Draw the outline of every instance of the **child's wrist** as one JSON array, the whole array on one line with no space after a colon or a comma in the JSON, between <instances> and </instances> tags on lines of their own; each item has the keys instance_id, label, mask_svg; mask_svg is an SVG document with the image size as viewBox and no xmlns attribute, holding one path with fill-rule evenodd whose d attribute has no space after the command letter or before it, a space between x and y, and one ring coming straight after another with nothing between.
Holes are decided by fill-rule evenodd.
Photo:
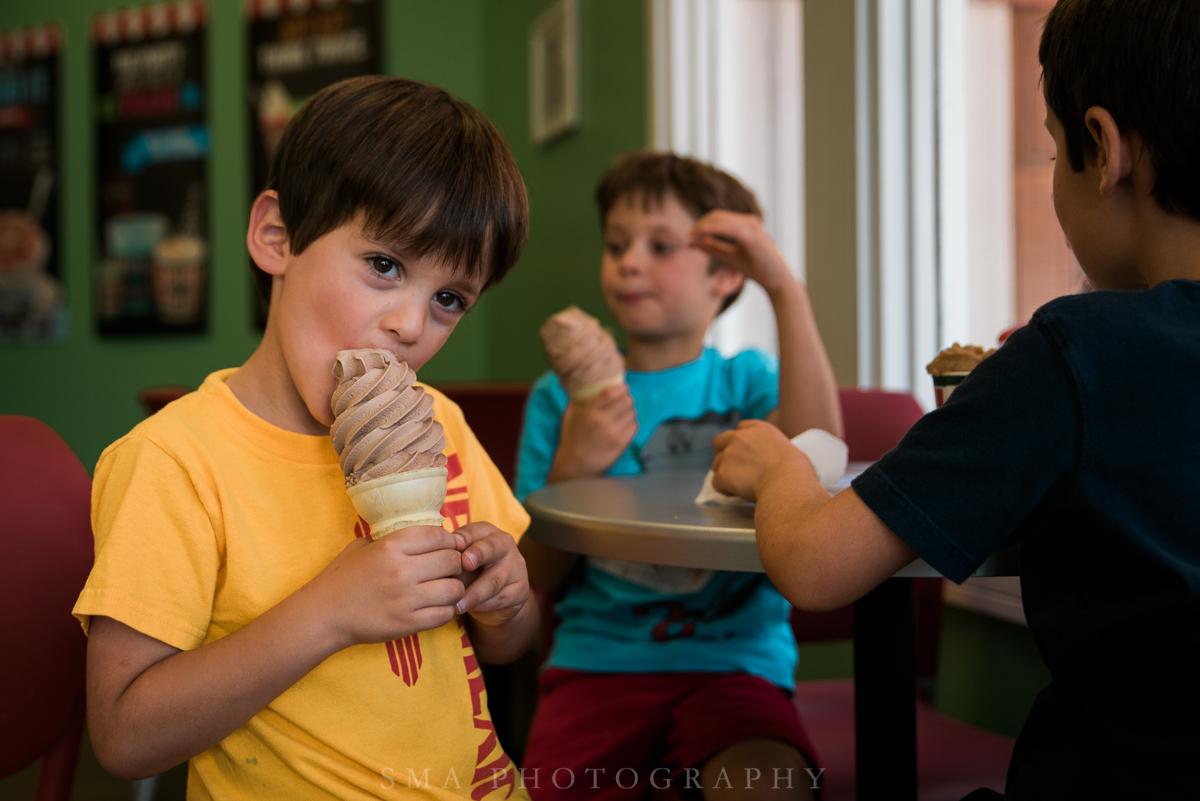
<instances>
[{"instance_id":1,"label":"child's wrist","mask_svg":"<svg viewBox=\"0 0 1200 801\"><path fill-rule=\"evenodd\" d=\"M773 304L786 303L803 297L804 287L792 272L785 267L778 279L771 287L763 287Z\"/></svg>"},{"instance_id":2,"label":"child's wrist","mask_svg":"<svg viewBox=\"0 0 1200 801\"><path fill-rule=\"evenodd\" d=\"M335 608L335 604L327 603L321 596L320 588L314 580L300 589L288 599L294 605L288 611L288 616L294 619L306 621L305 628L317 643L320 651L330 655L357 644L349 627L341 624L331 610Z\"/></svg>"},{"instance_id":3,"label":"child's wrist","mask_svg":"<svg viewBox=\"0 0 1200 801\"><path fill-rule=\"evenodd\" d=\"M756 502L763 503L763 497L778 493L790 494L809 488L805 486L811 481L815 481L815 476L810 466L807 471L802 464L793 459L786 459L764 466L763 472L755 483Z\"/></svg>"}]
</instances>

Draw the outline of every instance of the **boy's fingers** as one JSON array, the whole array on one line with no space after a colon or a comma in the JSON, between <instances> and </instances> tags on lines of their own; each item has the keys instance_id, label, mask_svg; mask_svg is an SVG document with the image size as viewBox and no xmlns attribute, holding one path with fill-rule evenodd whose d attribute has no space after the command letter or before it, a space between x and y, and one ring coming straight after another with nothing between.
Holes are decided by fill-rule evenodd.
<instances>
[{"instance_id":1,"label":"boy's fingers","mask_svg":"<svg viewBox=\"0 0 1200 801\"><path fill-rule=\"evenodd\" d=\"M441 607L449 607L453 609L465 594L465 589L461 581L451 578L445 578L438 580L423 583L413 591L413 599L416 609L421 609Z\"/></svg>"},{"instance_id":2,"label":"boy's fingers","mask_svg":"<svg viewBox=\"0 0 1200 801\"><path fill-rule=\"evenodd\" d=\"M618 383L602 389L601 395L607 399L614 400L619 400L628 396L626 385Z\"/></svg>"},{"instance_id":3,"label":"boy's fingers","mask_svg":"<svg viewBox=\"0 0 1200 801\"><path fill-rule=\"evenodd\" d=\"M464 543L464 550L479 541L500 530L494 525L485 521L479 521L477 522L469 523L459 528L453 533L456 539L461 538Z\"/></svg>"},{"instance_id":4,"label":"boy's fingers","mask_svg":"<svg viewBox=\"0 0 1200 801\"><path fill-rule=\"evenodd\" d=\"M455 605L460 614L471 610L486 601L501 593L507 584L505 579L498 570L485 570L467 589L461 600Z\"/></svg>"},{"instance_id":5,"label":"boy's fingers","mask_svg":"<svg viewBox=\"0 0 1200 801\"><path fill-rule=\"evenodd\" d=\"M507 533L496 529L492 534L472 544L463 554L463 565L465 570L473 570L481 566L490 565L498 561L516 548L515 540Z\"/></svg>"},{"instance_id":6,"label":"boy's fingers","mask_svg":"<svg viewBox=\"0 0 1200 801\"><path fill-rule=\"evenodd\" d=\"M460 553L453 549L445 549L412 557L405 575L414 583L424 583L440 580L448 577L457 580L463 573L462 559Z\"/></svg>"},{"instance_id":7,"label":"boy's fingers","mask_svg":"<svg viewBox=\"0 0 1200 801\"><path fill-rule=\"evenodd\" d=\"M738 239L729 234L716 232L709 230L701 232L692 239L693 244L699 245L732 254L738 252L740 244Z\"/></svg>"},{"instance_id":8,"label":"boy's fingers","mask_svg":"<svg viewBox=\"0 0 1200 801\"><path fill-rule=\"evenodd\" d=\"M415 610L409 617L412 624L418 631L427 631L439 628L453 620L456 614L456 608L451 604L440 606L431 606Z\"/></svg>"},{"instance_id":9,"label":"boy's fingers","mask_svg":"<svg viewBox=\"0 0 1200 801\"><path fill-rule=\"evenodd\" d=\"M456 543L452 534L441 527L433 526L411 526L386 535L376 542L388 548L399 548L403 553L414 556L439 550L455 549Z\"/></svg>"},{"instance_id":10,"label":"boy's fingers","mask_svg":"<svg viewBox=\"0 0 1200 801\"><path fill-rule=\"evenodd\" d=\"M473 613L491 612L501 609L519 606L519 596L516 584L509 584L498 593L490 598L486 599L471 607L467 611Z\"/></svg>"},{"instance_id":11,"label":"boy's fingers","mask_svg":"<svg viewBox=\"0 0 1200 801\"><path fill-rule=\"evenodd\" d=\"M714 437L713 444L714 451L719 454L729 445L735 435L736 432L732 431L724 431Z\"/></svg>"}]
</instances>

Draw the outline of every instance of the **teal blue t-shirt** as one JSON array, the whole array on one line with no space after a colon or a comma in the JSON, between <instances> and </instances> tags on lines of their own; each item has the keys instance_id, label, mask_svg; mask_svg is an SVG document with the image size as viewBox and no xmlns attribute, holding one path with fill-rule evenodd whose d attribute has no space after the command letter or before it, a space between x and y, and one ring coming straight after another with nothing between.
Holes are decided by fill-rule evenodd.
<instances>
[{"instance_id":1,"label":"teal blue t-shirt","mask_svg":"<svg viewBox=\"0 0 1200 801\"><path fill-rule=\"evenodd\" d=\"M792 688L798 654L789 621L790 606L764 574L698 570L588 557L556 610L561 619L548 665L601 672L738 671L761 676L782 687ZM763 419L778 403L778 361L771 355L749 350L728 359L707 348L697 360L659 372L628 372L627 377L640 426L631 445L607 473L613 476L687 467L707 468L713 459L712 440L718 432L736 427L740 419ZM517 466L517 498L543 486L557 448L562 416L569 399L553 372L536 381L528 401Z\"/></svg>"}]
</instances>

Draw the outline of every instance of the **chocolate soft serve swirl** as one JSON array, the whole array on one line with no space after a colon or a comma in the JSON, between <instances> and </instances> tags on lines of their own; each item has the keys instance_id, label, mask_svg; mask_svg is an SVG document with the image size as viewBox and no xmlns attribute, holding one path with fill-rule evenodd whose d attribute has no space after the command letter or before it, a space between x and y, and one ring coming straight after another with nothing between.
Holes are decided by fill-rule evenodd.
<instances>
[{"instance_id":1,"label":"chocolate soft serve swirl","mask_svg":"<svg viewBox=\"0 0 1200 801\"><path fill-rule=\"evenodd\" d=\"M624 373L624 363L611 334L602 328L596 319L575 306L571 306L547 319L540 332L546 349L547 360L567 391Z\"/></svg>"},{"instance_id":2,"label":"chocolate soft serve swirl","mask_svg":"<svg viewBox=\"0 0 1200 801\"><path fill-rule=\"evenodd\" d=\"M338 352L333 371L338 383L330 402L335 418L330 434L345 474L347 486L398 473L446 465L443 427L433 419L433 398L421 387L415 385L416 375L404 362L398 362L392 354L384 350L360 349Z\"/></svg>"}]
</instances>

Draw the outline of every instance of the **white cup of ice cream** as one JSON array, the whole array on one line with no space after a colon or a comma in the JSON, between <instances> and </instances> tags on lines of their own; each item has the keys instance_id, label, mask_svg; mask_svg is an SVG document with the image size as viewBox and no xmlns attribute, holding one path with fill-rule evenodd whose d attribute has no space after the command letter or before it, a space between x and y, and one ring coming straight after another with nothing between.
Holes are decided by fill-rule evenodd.
<instances>
[{"instance_id":1,"label":"white cup of ice cream","mask_svg":"<svg viewBox=\"0 0 1200 801\"><path fill-rule=\"evenodd\" d=\"M930 364L926 365L926 370L932 377L935 393L936 408L942 407L954 391L977 365L985 358L993 353L995 349L985 349L980 346L972 345L963 346L956 342L952 346L941 351Z\"/></svg>"},{"instance_id":2,"label":"white cup of ice cream","mask_svg":"<svg viewBox=\"0 0 1200 801\"><path fill-rule=\"evenodd\" d=\"M185 325L197 322L202 316L204 305L206 278L206 244L200 237L183 235L163 238L156 244L153 254L153 270L152 274L153 292L156 314L161 321L170 325Z\"/></svg>"}]
</instances>

